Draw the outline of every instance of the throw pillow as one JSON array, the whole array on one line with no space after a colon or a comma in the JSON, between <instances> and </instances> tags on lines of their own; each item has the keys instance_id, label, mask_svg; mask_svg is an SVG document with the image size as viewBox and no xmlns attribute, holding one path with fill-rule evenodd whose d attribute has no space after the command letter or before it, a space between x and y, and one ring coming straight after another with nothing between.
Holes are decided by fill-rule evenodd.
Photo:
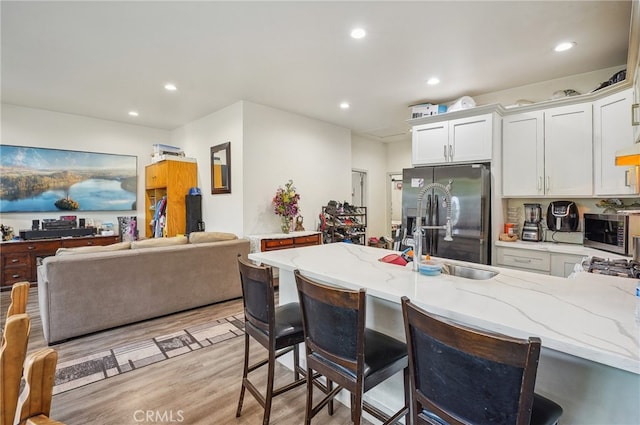
<instances>
[{"instance_id":1,"label":"throw pillow","mask_svg":"<svg viewBox=\"0 0 640 425\"><path fill-rule=\"evenodd\" d=\"M178 236L174 237L170 237L152 238L135 241L131 242L131 249L135 249L155 247L167 246L187 244L188 240L186 236Z\"/></svg>"},{"instance_id":2,"label":"throw pillow","mask_svg":"<svg viewBox=\"0 0 640 425\"><path fill-rule=\"evenodd\" d=\"M213 242L233 240L238 239L237 235L232 233L218 232L192 232L189 236L189 243L193 244Z\"/></svg>"},{"instance_id":3,"label":"throw pillow","mask_svg":"<svg viewBox=\"0 0 640 425\"><path fill-rule=\"evenodd\" d=\"M124 250L128 250L131 246L131 242L121 242L113 244L104 246L87 246L72 248L59 248L56 252L55 256L73 255L78 254L98 252L104 252Z\"/></svg>"}]
</instances>

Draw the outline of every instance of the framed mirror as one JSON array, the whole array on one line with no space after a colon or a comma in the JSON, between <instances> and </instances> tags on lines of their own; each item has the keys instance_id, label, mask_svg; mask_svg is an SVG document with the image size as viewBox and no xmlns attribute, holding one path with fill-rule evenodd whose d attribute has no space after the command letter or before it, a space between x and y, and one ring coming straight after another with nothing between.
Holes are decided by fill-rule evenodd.
<instances>
[{"instance_id":1,"label":"framed mirror","mask_svg":"<svg viewBox=\"0 0 640 425\"><path fill-rule=\"evenodd\" d=\"M229 142L211 147L211 193L216 194L231 193L231 184L230 180L231 176L230 165L231 161L230 142Z\"/></svg>"}]
</instances>

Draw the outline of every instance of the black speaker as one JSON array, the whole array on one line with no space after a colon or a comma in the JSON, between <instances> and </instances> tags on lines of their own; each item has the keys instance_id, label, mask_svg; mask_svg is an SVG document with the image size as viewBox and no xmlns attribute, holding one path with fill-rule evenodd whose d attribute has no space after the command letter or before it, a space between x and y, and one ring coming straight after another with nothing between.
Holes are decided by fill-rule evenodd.
<instances>
[{"instance_id":1,"label":"black speaker","mask_svg":"<svg viewBox=\"0 0 640 425\"><path fill-rule=\"evenodd\" d=\"M186 228L185 233L189 234L192 232L204 231L204 227L202 219L202 195L185 195L186 215Z\"/></svg>"},{"instance_id":2,"label":"black speaker","mask_svg":"<svg viewBox=\"0 0 640 425\"><path fill-rule=\"evenodd\" d=\"M36 219L35 219L33 220L32 221L32 230L38 230L40 225L40 221Z\"/></svg>"},{"instance_id":3,"label":"black speaker","mask_svg":"<svg viewBox=\"0 0 640 425\"><path fill-rule=\"evenodd\" d=\"M84 218L80 218L79 221L79 227L81 228L85 228L85 220Z\"/></svg>"}]
</instances>

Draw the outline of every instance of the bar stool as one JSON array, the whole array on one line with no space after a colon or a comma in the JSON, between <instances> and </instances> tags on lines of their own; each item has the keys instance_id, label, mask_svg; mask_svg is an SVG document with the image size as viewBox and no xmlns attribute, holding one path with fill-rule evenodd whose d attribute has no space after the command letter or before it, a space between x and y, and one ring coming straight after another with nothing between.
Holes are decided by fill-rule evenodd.
<instances>
[{"instance_id":1,"label":"bar stool","mask_svg":"<svg viewBox=\"0 0 640 425\"><path fill-rule=\"evenodd\" d=\"M311 419L344 388L351 393L351 413L354 424L360 425L363 410L387 424L394 423L409 413L408 372L408 360L405 344L377 331L365 328L365 289L355 290L345 290L315 282L301 275L299 270L294 271L301 306L305 338L307 370L307 395L305 425L311 424ZM363 394L400 371L404 372L405 385L404 394L405 405L391 417L363 400ZM313 407L313 388L319 375L324 376L330 391L317 405ZM332 388L333 382L337 384L336 388Z\"/></svg>"},{"instance_id":2,"label":"bar stool","mask_svg":"<svg viewBox=\"0 0 640 425\"><path fill-rule=\"evenodd\" d=\"M416 306L406 297L401 297L411 375L412 421L413 425L426 424L437 425L454 424L481 424L551 425L556 423L562 414L562 408L554 402L534 393L536 375L541 343L539 338L519 339L469 328L430 314Z\"/></svg>"},{"instance_id":3,"label":"bar stool","mask_svg":"<svg viewBox=\"0 0 640 425\"><path fill-rule=\"evenodd\" d=\"M268 425L273 397L302 385L306 382L305 378L300 376L304 372L299 365L299 354L298 345L305 340L302 326L300 308L298 303L290 303L275 307L273 274L270 266L256 266L238 256L238 261L242 287L245 321L245 347L242 385L237 409L236 417L240 416L242 411L245 388L250 392L264 409L263 425ZM277 358L293 350L294 366L294 381L281 387L274 389L275 362ZM267 364L267 383L266 394L264 397L249 379L248 374ZM251 337L268 350L268 358L249 366L249 350Z\"/></svg>"}]
</instances>

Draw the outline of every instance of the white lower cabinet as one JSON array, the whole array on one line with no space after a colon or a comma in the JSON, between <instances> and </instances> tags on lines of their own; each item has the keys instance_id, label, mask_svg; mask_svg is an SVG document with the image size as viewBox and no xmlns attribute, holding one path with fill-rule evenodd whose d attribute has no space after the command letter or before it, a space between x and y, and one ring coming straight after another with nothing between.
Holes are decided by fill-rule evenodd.
<instances>
[{"instance_id":1,"label":"white lower cabinet","mask_svg":"<svg viewBox=\"0 0 640 425\"><path fill-rule=\"evenodd\" d=\"M575 265L581 263L584 255L566 254L522 248L516 248L496 247L497 251L497 262L496 266L503 267L525 271L551 275L561 277L567 277L574 271Z\"/></svg>"},{"instance_id":2,"label":"white lower cabinet","mask_svg":"<svg viewBox=\"0 0 640 425\"><path fill-rule=\"evenodd\" d=\"M547 252L532 250L497 247L497 266L505 267L544 274L550 274L550 254Z\"/></svg>"},{"instance_id":3,"label":"white lower cabinet","mask_svg":"<svg viewBox=\"0 0 640 425\"><path fill-rule=\"evenodd\" d=\"M551 275L563 277L567 277L574 272L576 264L580 264L585 256L568 254L551 253Z\"/></svg>"}]
</instances>

